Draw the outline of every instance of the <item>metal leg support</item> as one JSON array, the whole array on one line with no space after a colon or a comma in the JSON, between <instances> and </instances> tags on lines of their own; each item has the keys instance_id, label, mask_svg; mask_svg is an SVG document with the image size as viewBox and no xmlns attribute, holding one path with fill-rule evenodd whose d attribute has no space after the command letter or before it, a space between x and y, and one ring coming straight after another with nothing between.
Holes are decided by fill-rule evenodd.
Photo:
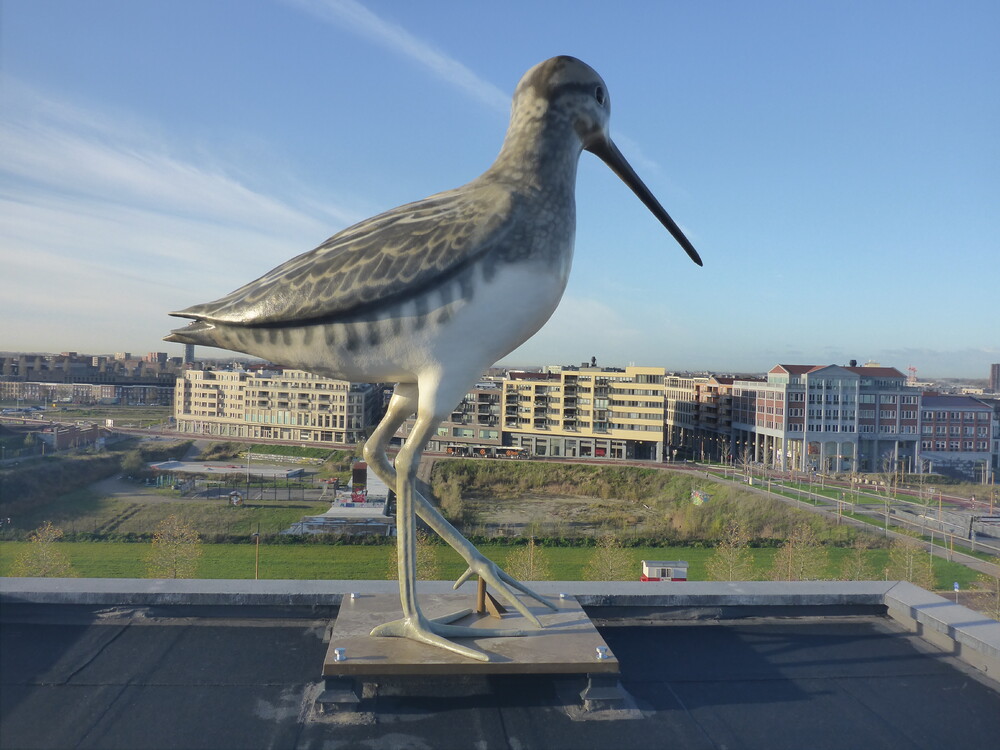
<instances>
[{"instance_id":1,"label":"metal leg support","mask_svg":"<svg viewBox=\"0 0 1000 750\"><path fill-rule=\"evenodd\" d=\"M354 679L347 677L326 677L324 688L315 701L317 710L322 713L350 712L358 710L360 702L360 687Z\"/></svg>"},{"instance_id":2,"label":"metal leg support","mask_svg":"<svg viewBox=\"0 0 1000 750\"><path fill-rule=\"evenodd\" d=\"M593 711L624 708L627 700L627 694L621 685L618 674L596 673L589 673L587 686L580 694L585 711Z\"/></svg>"}]
</instances>

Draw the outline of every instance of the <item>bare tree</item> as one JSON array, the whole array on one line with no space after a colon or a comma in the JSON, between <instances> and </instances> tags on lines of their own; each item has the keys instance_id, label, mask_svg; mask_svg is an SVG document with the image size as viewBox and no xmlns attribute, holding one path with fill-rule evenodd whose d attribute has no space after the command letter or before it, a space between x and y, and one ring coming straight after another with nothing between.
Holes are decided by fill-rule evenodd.
<instances>
[{"instance_id":1,"label":"bare tree","mask_svg":"<svg viewBox=\"0 0 1000 750\"><path fill-rule=\"evenodd\" d=\"M827 551L820 545L814 532L808 524L802 523L794 528L791 535L782 547L776 552L770 580L788 581L819 580L824 578L828 560Z\"/></svg>"},{"instance_id":2,"label":"bare tree","mask_svg":"<svg viewBox=\"0 0 1000 750\"><path fill-rule=\"evenodd\" d=\"M933 557L919 540L904 532L900 532L900 536L895 537L890 547L888 565L886 569L886 576L888 580L896 580L907 581L926 589L933 590L936 582L932 567Z\"/></svg>"},{"instance_id":3,"label":"bare tree","mask_svg":"<svg viewBox=\"0 0 1000 750\"><path fill-rule=\"evenodd\" d=\"M546 555L543 549L536 545L534 537L530 537L527 545L517 548L508 555L504 568L512 577L524 581L550 580L552 576L550 566Z\"/></svg>"},{"instance_id":4,"label":"bare tree","mask_svg":"<svg viewBox=\"0 0 1000 750\"><path fill-rule=\"evenodd\" d=\"M631 552L623 547L620 540L612 535L605 535L599 539L596 548L583 572L583 580L594 581L621 581L634 580L638 578L635 562Z\"/></svg>"},{"instance_id":5,"label":"bare tree","mask_svg":"<svg viewBox=\"0 0 1000 750\"><path fill-rule=\"evenodd\" d=\"M862 537L858 537L854 542L850 551L843 560L840 573L840 580L853 581L876 580L877 576L875 570L870 561L869 554L871 547L870 542Z\"/></svg>"},{"instance_id":6,"label":"bare tree","mask_svg":"<svg viewBox=\"0 0 1000 750\"><path fill-rule=\"evenodd\" d=\"M898 479L897 466L893 455L889 454L882 457L878 476L885 490L886 497L895 495Z\"/></svg>"},{"instance_id":7,"label":"bare tree","mask_svg":"<svg viewBox=\"0 0 1000 750\"><path fill-rule=\"evenodd\" d=\"M753 452L750 445L744 445L740 450L737 463L744 475L744 479L749 482L752 474Z\"/></svg>"},{"instance_id":8,"label":"bare tree","mask_svg":"<svg viewBox=\"0 0 1000 750\"><path fill-rule=\"evenodd\" d=\"M732 447L728 439L724 439L720 444L720 462L727 465L731 463L732 459Z\"/></svg>"},{"instance_id":9,"label":"bare tree","mask_svg":"<svg viewBox=\"0 0 1000 750\"><path fill-rule=\"evenodd\" d=\"M710 580L721 581L745 581L754 579L754 560L749 548L750 536L746 524L738 520L730 520L727 525L722 537L706 564L706 569Z\"/></svg>"},{"instance_id":10,"label":"bare tree","mask_svg":"<svg viewBox=\"0 0 1000 750\"><path fill-rule=\"evenodd\" d=\"M17 557L12 566L11 575L17 577L78 577L67 554L57 546L58 541L63 537L64 533L60 528L53 526L51 521L47 521L29 535L28 544Z\"/></svg>"},{"instance_id":11,"label":"bare tree","mask_svg":"<svg viewBox=\"0 0 1000 750\"><path fill-rule=\"evenodd\" d=\"M992 619L1000 620L1000 578L982 572L973 583L974 592L969 599L970 606L976 609Z\"/></svg>"},{"instance_id":12,"label":"bare tree","mask_svg":"<svg viewBox=\"0 0 1000 750\"><path fill-rule=\"evenodd\" d=\"M420 529L416 534L417 578L423 580L437 580L442 577L440 565L438 561L436 545L432 543L431 537L427 531ZM398 553L396 544L392 544L386 578L395 581L398 577Z\"/></svg>"},{"instance_id":13,"label":"bare tree","mask_svg":"<svg viewBox=\"0 0 1000 750\"><path fill-rule=\"evenodd\" d=\"M147 558L146 575L150 578L194 578L202 552L201 541L197 532L191 525L173 513L159 523L155 529L153 542Z\"/></svg>"}]
</instances>

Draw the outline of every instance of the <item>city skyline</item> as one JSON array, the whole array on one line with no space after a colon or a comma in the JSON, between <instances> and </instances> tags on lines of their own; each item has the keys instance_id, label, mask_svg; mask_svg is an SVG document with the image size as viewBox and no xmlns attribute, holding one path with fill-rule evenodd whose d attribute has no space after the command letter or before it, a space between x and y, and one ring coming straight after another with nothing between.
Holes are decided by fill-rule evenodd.
<instances>
[{"instance_id":1,"label":"city skyline","mask_svg":"<svg viewBox=\"0 0 1000 750\"><path fill-rule=\"evenodd\" d=\"M873 361L824 362L776 361L761 370L744 370L733 368L710 369L706 368L672 369L660 363L630 359L626 361L541 361L508 365L500 364L481 374L488 380L494 370L505 372L537 372L582 369L627 369L637 367L664 367L669 374L682 376L765 377L775 368L785 366L824 368L828 366L892 368L908 378L917 374L895 364ZM15 351L0 349L0 357L49 357L58 359L68 355L76 360L101 359L105 364L142 362L176 367L185 360L183 356L161 351L127 351L117 348L105 351L84 351L77 349L62 350L58 352L34 350ZM272 362L248 355L205 347L194 347L193 363L229 371L231 365L241 368L273 367L275 371L298 369L276 362ZM930 383L950 383L949 387L986 383L986 395L1000 394L1000 390L990 388L995 368L1000 368L1000 363L992 363L985 377L972 376L966 377L944 374L927 381L917 380L918 386Z\"/></svg>"},{"instance_id":2,"label":"city skyline","mask_svg":"<svg viewBox=\"0 0 1000 750\"><path fill-rule=\"evenodd\" d=\"M3 7L0 162L0 295L6 302L0 348L25 351L183 351L159 340L177 323L166 312L217 298L363 217L468 181L487 167L501 144L512 88L526 68L553 54L576 54L605 76L613 103L611 132L636 169L702 253L705 269L690 264L624 186L586 153L580 165L576 264L562 305L541 333L502 361L506 365L645 362L680 371L763 372L779 362L824 364L874 360L921 377L985 378L1000 355L1000 320L991 294L1000 198L1000 104L994 96L1000 54L991 36L1000 12L992 2L844 4L829 7L767 2L745 7L666 5L606 10L605 5L514 2L495 8L440 2L412 6L333 0L273 2L43 4L10 0Z\"/></svg>"}]
</instances>

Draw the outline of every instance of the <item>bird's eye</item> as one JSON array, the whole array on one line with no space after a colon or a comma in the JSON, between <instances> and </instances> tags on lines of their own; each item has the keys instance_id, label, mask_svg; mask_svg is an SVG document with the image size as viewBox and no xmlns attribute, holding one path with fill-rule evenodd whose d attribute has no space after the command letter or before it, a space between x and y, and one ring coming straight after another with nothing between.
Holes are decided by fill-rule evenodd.
<instances>
[{"instance_id":1,"label":"bird's eye","mask_svg":"<svg viewBox=\"0 0 1000 750\"><path fill-rule=\"evenodd\" d=\"M594 95L595 99L599 105L603 106L605 102L605 93L603 87L597 86L595 90Z\"/></svg>"}]
</instances>

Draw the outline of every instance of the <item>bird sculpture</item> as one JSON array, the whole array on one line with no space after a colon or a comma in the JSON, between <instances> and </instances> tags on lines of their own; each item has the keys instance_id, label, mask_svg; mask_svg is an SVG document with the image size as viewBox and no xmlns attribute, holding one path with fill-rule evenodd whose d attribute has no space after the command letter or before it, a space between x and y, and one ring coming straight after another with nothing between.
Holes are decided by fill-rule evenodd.
<instances>
[{"instance_id":1,"label":"bird sculpture","mask_svg":"<svg viewBox=\"0 0 1000 750\"><path fill-rule=\"evenodd\" d=\"M591 67L573 57L559 56L537 64L523 76L514 93L509 127L498 157L485 173L465 185L382 213L339 232L314 249L296 257L220 299L170 314L194 320L164 340L234 350L326 377L357 382L396 383L386 414L364 447L364 458L397 497L397 542L402 618L375 628L371 635L406 637L487 662L489 655L451 639L525 634L524 630L483 630L452 624L454 618L427 619L416 597L415 516L419 516L464 558L468 566L455 588L476 574L537 628L541 622L516 593L555 607L485 557L417 490L417 467L426 443L483 371L532 336L554 312L567 284L574 248L576 171L583 150L596 154L626 183L699 266L698 253L621 154L609 135L610 100L605 82ZM388 442L407 418L415 415L414 427L392 463L387 456Z\"/></svg>"}]
</instances>

